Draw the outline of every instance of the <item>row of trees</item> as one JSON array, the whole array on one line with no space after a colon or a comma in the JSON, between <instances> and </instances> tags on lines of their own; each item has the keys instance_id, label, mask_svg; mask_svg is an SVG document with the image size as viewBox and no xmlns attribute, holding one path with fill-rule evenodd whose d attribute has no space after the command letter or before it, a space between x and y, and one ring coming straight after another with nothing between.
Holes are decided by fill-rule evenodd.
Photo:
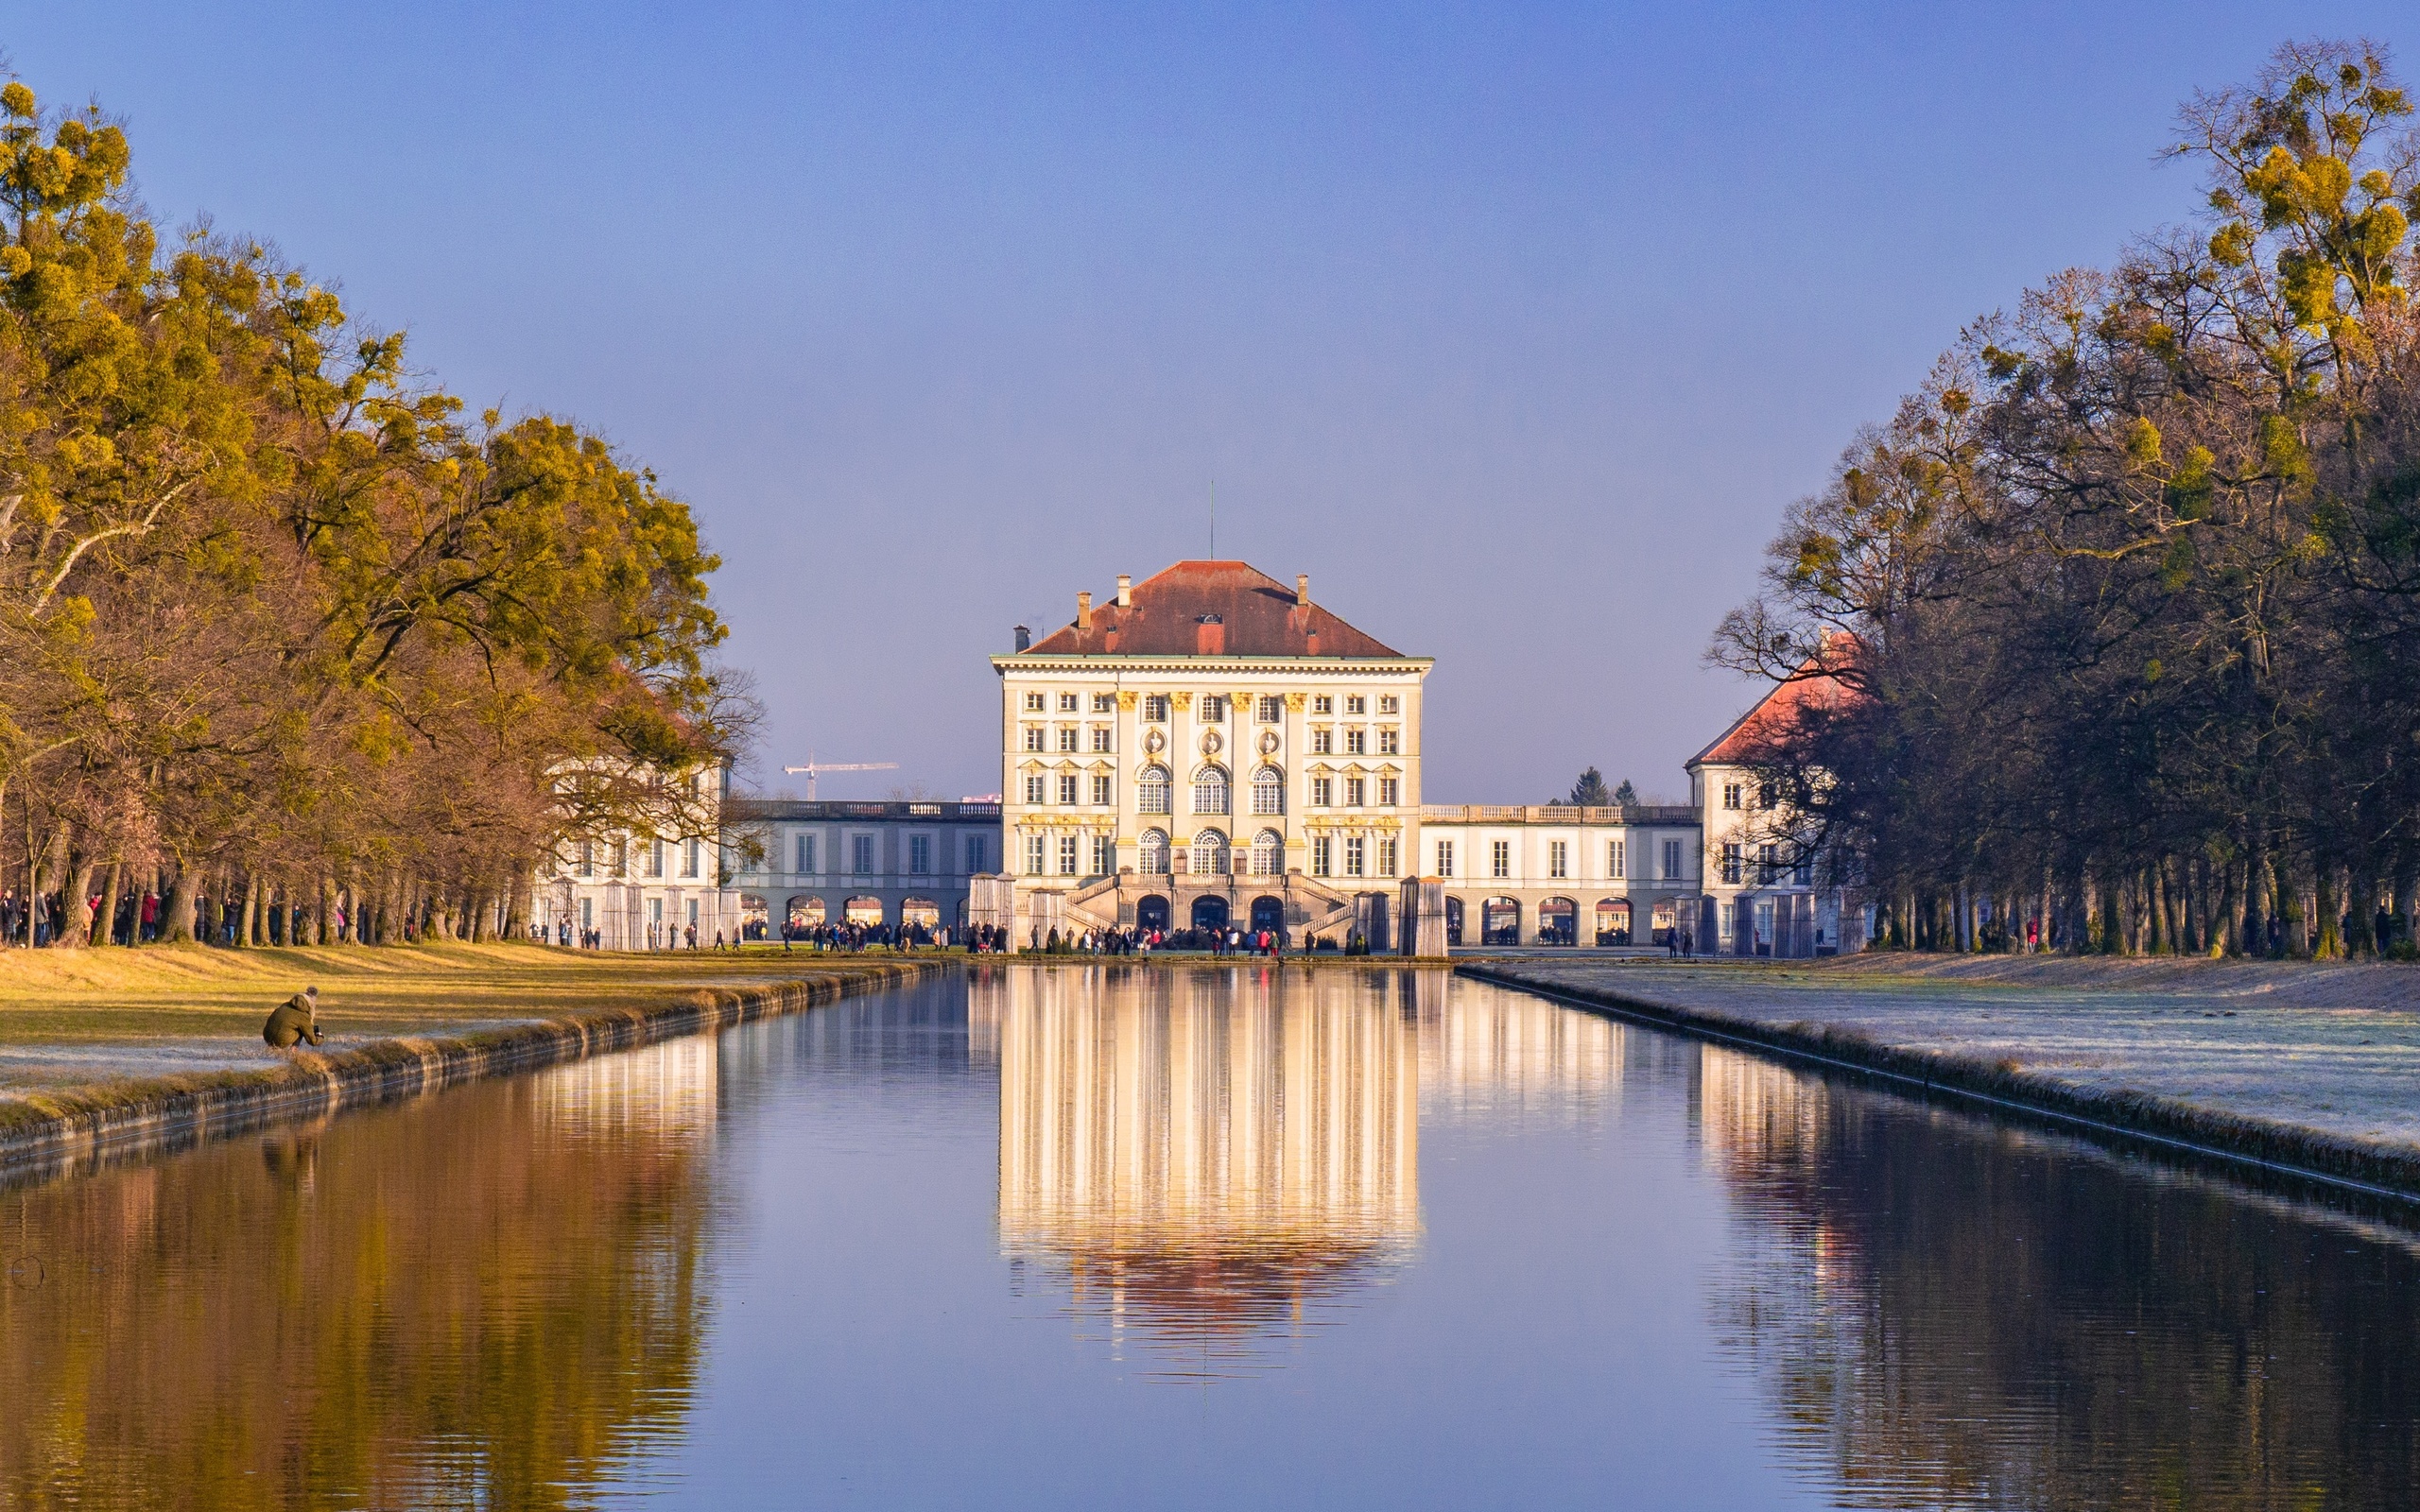
<instances>
[{"instance_id":1,"label":"row of trees","mask_svg":"<svg viewBox=\"0 0 2420 1512\"><path fill-rule=\"evenodd\" d=\"M2197 224L2149 235L2109 271L2068 271L1967 331L1892 419L1859 435L1826 489L1790 509L1755 600L1725 619L1714 660L1777 679L1833 679L1842 696L1804 698L1758 761L1777 843L1816 852L1881 904L1886 939L1937 948L1987 948L2009 919L2039 920L2066 948L2213 954L2409 951L2420 860L2420 334L2411 301L2420 171L2410 101L2377 45L2322 43L2285 46L2254 83L2190 100L2171 151L2207 174L2206 212Z\"/></svg>"},{"instance_id":2,"label":"row of trees","mask_svg":"<svg viewBox=\"0 0 2420 1512\"><path fill-rule=\"evenodd\" d=\"M553 849L626 829L696 833L707 817L685 783L654 779L724 758L746 723L748 701L706 659L723 634L704 584L714 566L686 507L594 436L557 419L477 417L407 369L403 337L352 323L335 293L261 245L199 229L166 244L127 198L128 141L97 110L45 117L24 84L0 89L0 900L20 941L39 923L63 947L113 937L127 900L156 893L161 936L296 939L480 936L514 927L533 866Z\"/></svg>"}]
</instances>

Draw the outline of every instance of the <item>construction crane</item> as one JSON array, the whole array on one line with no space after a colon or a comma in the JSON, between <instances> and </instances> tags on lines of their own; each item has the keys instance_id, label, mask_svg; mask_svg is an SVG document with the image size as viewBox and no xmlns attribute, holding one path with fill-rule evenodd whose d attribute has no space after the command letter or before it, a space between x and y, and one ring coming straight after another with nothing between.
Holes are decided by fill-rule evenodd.
<instances>
[{"instance_id":1,"label":"construction crane","mask_svg":"<svg viewBox=\"0 0 2420 1512\"><path fill-rule=\"evenodd\" d=\"M784 771L787 774L804 774L807 780L805 799L813 801L817 797L817 777L820 772L894 770L900 764L887 762L850 764L825 764L817 762L811 750L809 762L803 765L786 765Z\"/></svg>"}]
</instances>

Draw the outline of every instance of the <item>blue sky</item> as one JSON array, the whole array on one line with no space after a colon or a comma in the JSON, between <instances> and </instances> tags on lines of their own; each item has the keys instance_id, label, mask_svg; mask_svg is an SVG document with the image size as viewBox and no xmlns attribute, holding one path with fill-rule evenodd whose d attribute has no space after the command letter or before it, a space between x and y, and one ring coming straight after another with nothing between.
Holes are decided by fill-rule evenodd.
<instances>
[{"instance_id":1,"label":"blue sky","mask_svg":"<svg viewBox=\"0 0 2420 1512\"><path fill-rule=\"evenodd\" d=\"M1542 801L1591 763L1650 793L1681 791L1680 765L1754 696L1700 661L1715 622L1745 594L1783 507L1818 485L1858 424L1883 417L1962 325L2066 266L2107 263L2130 237L2193 213L2193 171L2155 161L2184 96L2247 77L2289 36L2407 37L2409 7L2324 3L1991 7L1107 6L56 7L10 18L0 44L48 106L96 99L129 126L141 194L157 218L261 235L343 291L357 317L409 331L416 363L474 404L562 413L602 432L691 501L724 562L716 592L769 710L761 760L895 760L901 771L827 782L826 797L996 789L996 686L984 657L1073 616L1073 594L1205 551L1214 482L1219 555L1248 558L1406 652L1432 655L1426 782L1430 801Z\"/></svg>"}]
</instances>

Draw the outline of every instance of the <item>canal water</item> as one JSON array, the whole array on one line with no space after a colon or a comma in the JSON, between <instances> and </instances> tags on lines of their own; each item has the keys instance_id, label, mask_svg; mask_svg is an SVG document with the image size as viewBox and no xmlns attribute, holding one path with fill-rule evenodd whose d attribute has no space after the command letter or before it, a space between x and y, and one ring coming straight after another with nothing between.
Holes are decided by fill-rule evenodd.
<instances>
[{"instance_id":1,"label":"canal water","mask_svg":"<svg viewBox=\"0 0 2420 1512\"><path fill-rule=\"evenodd\" d=\"M10 1506L1760 1507L2409 1508L2420 1485L2420 1239L2411 1230L1941 1108L1432 971L1070 967L992 967L790 1018L0 1192L0 1503Z\"/></svg>"}]
</instances>

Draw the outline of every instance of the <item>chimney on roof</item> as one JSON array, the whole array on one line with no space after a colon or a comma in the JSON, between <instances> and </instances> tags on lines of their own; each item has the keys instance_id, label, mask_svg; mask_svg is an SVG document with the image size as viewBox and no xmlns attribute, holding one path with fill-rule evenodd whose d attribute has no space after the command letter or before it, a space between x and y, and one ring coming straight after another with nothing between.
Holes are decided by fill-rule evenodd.
<instances>
[{"instance_id":1,"label":"chimney on roof","mask_svg":"<svg viewBox=\"0 0 2420 1512\"><path fill-rule=\"evenodd\" d=\"M1014 627L1014 650L1019 653L1027 652L1030 644L1030 632L1028 627L1020 625Z\"/></svg>"},{"instance_id":2,"label":"chimney on roof","mask_svg":"<svg viewBox=\"0 0 2420 1512\"><path fill-rule=\"evenodd\" d=\"M1078 607L1077 628L1080 631L1089 631L1092 627L1092 596L1089 591L1082 591L1078 593Z\"/></svg>"},{"instance_id":3,"label":"chimney on roof","mask_svg":"<svg viewBox=\"0 0 2420 1512\"><path fill-rule=\"evenodd\" d=\"M1307 574L1297 574L1296 602L1297 608L1307 608L1310 603Z\"/></svg>"},{"instance_id":4,"label":"chimney on roof","mask_svg":"<svg viewBox=\"0 0 2420 1512\"><path fill-rule=\"evenodd\" d=\"M1225 654L1224 629L1222 617L1216 614L1204 614L1197 618L1197 654L1203 656L1221 656Z\"/></svg>"},{"instance_id":5,"label":"chimney on roof","mask_svg":"<svg viewBox=\"0 0 2420 1512\"><path fill-rule=\"evenodd\" d=\"M1117 588L1116 602L1120 609L1132 608L1132 575L1120 574L1117 577Z\"/></svg>"}]
</instances>

